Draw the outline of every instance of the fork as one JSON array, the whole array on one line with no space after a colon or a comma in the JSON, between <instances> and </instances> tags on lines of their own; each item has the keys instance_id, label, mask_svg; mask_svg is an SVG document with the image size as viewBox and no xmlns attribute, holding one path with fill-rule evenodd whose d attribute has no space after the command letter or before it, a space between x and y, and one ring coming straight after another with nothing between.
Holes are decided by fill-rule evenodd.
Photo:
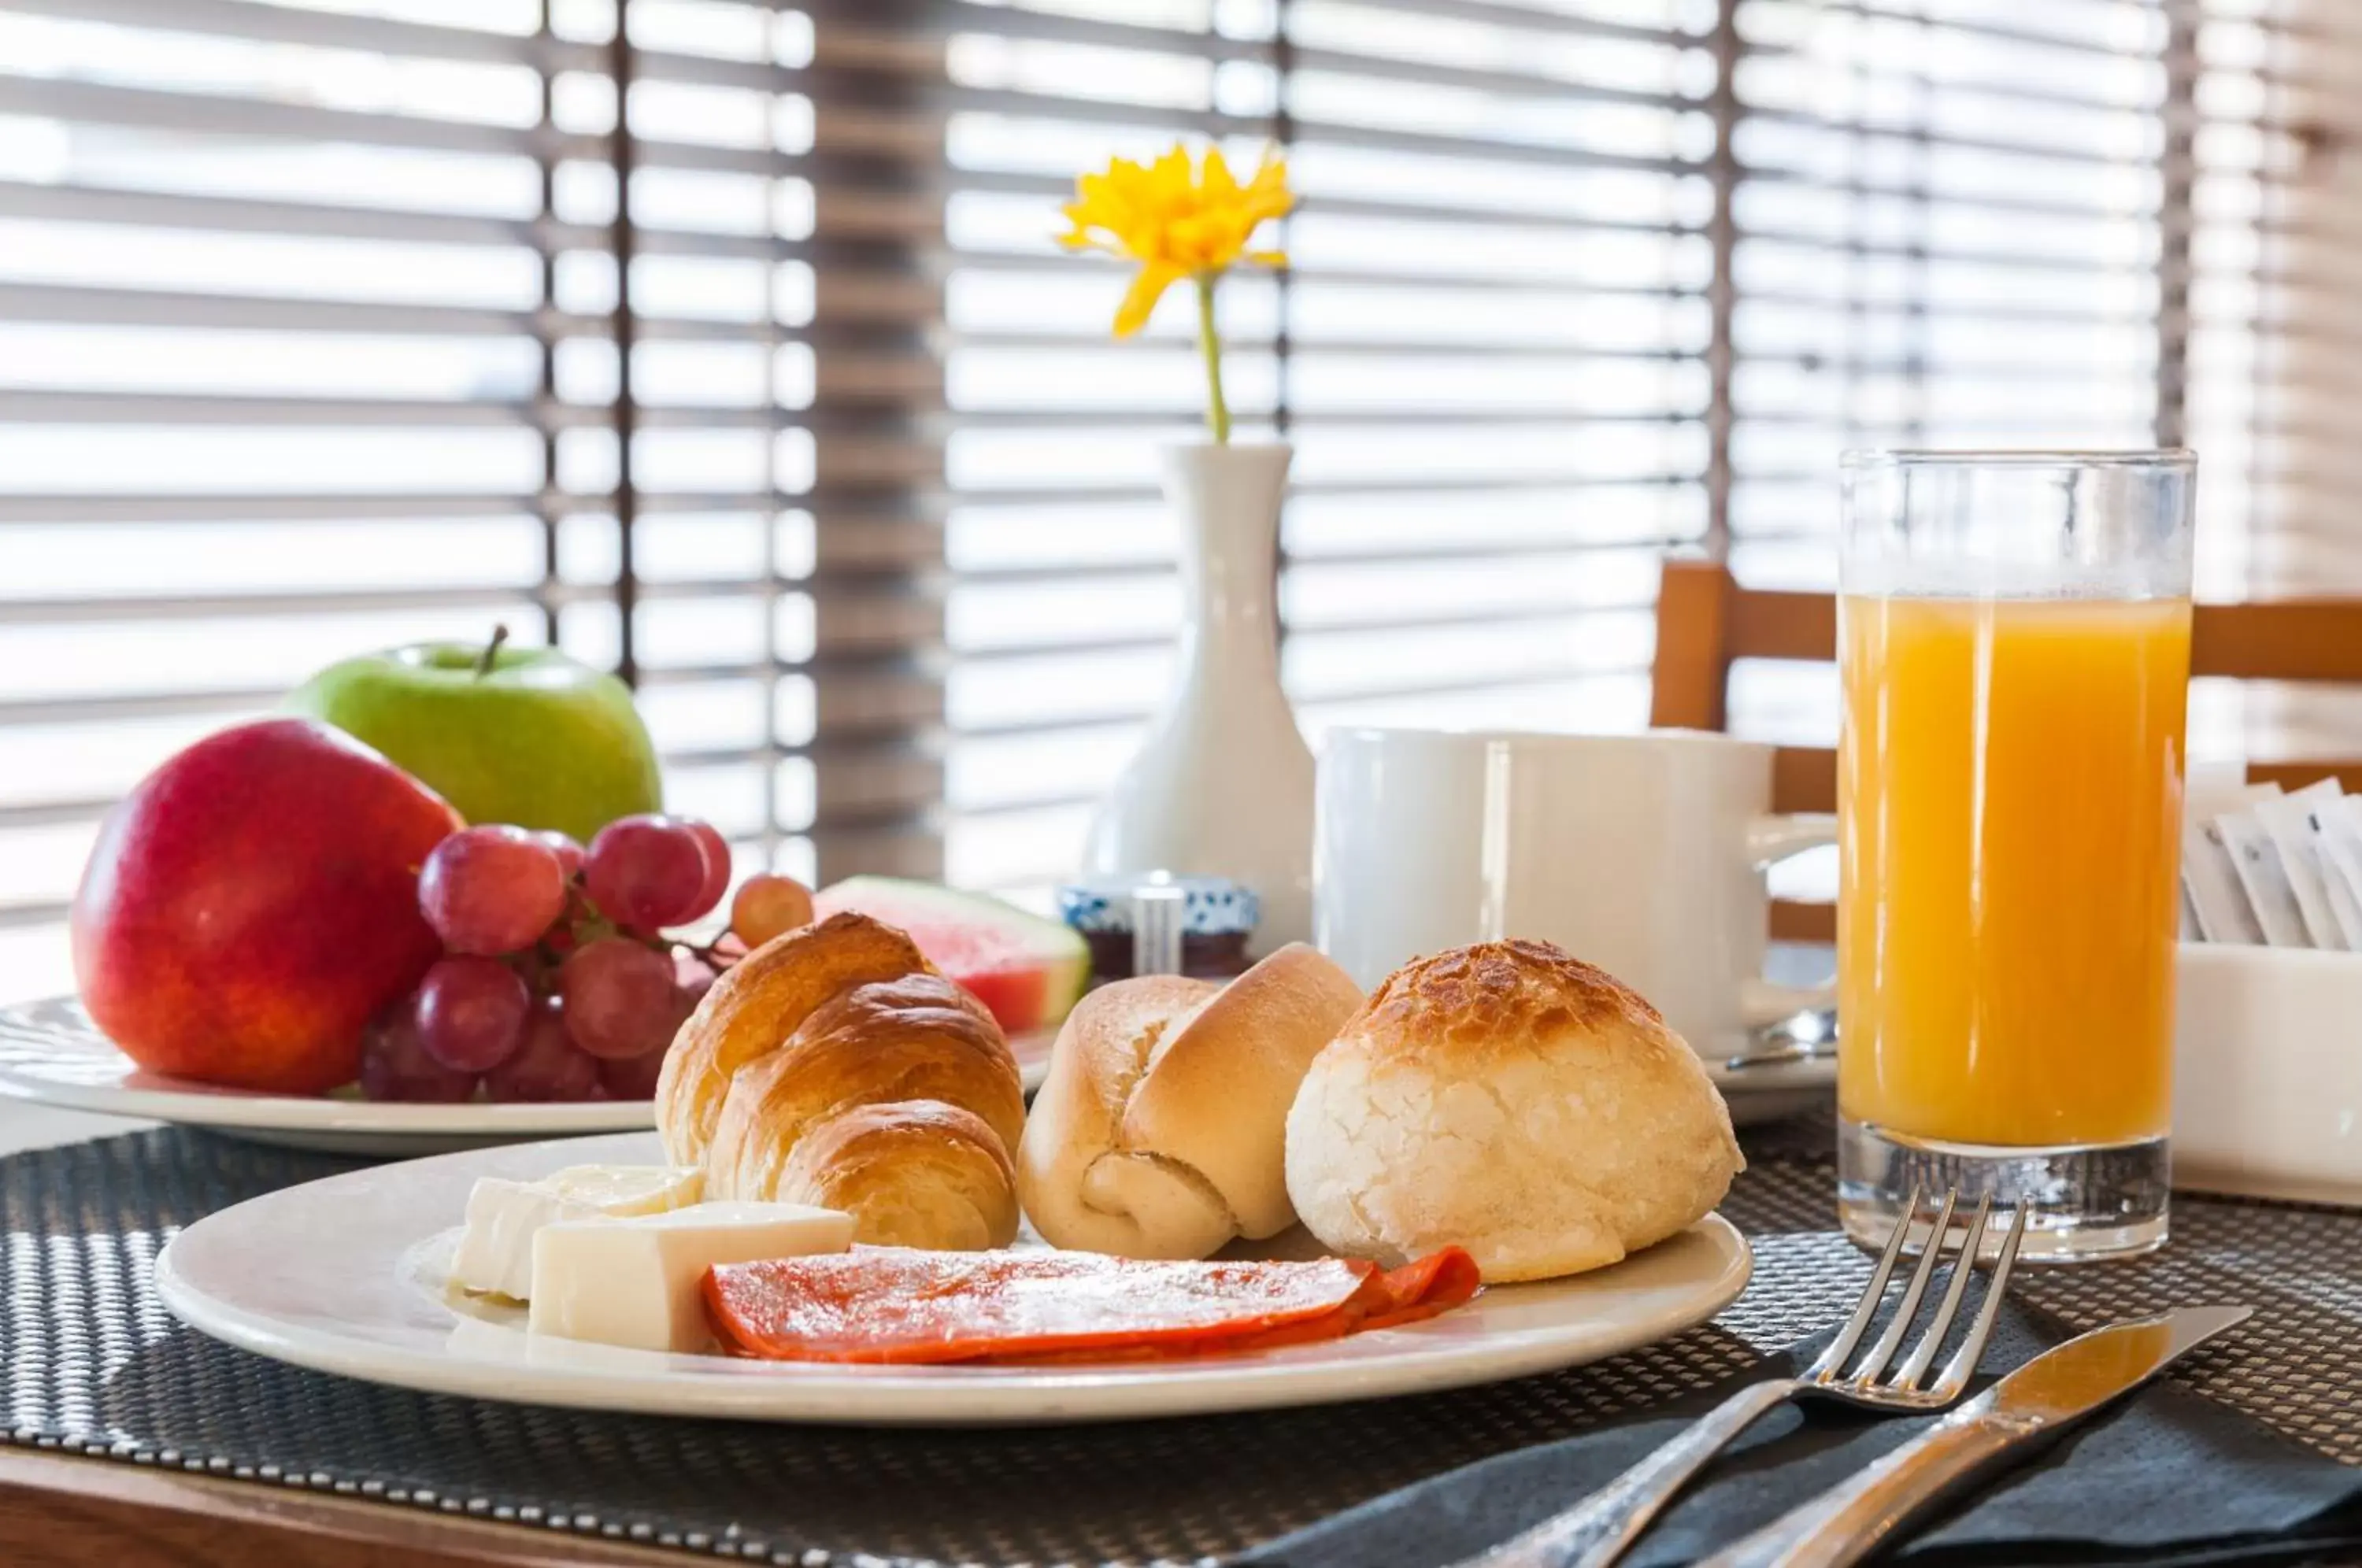
<instances>
[{"instance_id":1,"label":"fork","mask_svg":"<svg viewBox=\"0 0 2362 1568\"><path fill-rule=\"evenodd\" d=\"M1456 1568L1609 1568L1700 1469L1763 1414L1797 1397L1825 1397L1887 1413L1928 1413L1949 1407L1963 1394L1989 1338L2027 1221L2027 1210L2021 1204L1996 1256L1989 1285L1969 1333L1928 1387L1920 1386L1957 1317L1991 1217L1991 1196L1981 1198L1962 1242L1937 1312L1900 1367L1885 1375L1920 1309L1948 1235L1959 1194L1948 1192L1892 1320L1849 1372L1849 1364L1875 1320L1918 1211L1923 1193L1915 1187L1856 1308L1834 1341L1798 1375L1749 1384L1589 1498L1460 1564Z\"/></svg>"}]
</instances>

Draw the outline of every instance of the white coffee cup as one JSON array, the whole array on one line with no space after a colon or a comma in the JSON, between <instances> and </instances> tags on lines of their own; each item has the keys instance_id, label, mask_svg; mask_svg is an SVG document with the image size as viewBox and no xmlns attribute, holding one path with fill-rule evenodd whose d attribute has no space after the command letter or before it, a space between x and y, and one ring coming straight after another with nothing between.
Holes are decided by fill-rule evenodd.
<instances>
[{"instance_id":1,"label":"white coffee cup","mask_svg":"<svg viewBox=\"0 0 2362 1568\"><path fill-rule=\"evenodd\" d=\"M1607 971L1650 999L1700 1055L1716 1060L1745 1052L1750 1031L1831 1001L1834 988L1793 988L1764 979L1768 905L1764 868L1783 857L1835 842L1834 817L1771 815L1772 746L1696 731L1603 735L1341 728L1327 734L1316 786L1314 942L1367 989L1409 958L1482 940L1544 939Z\"/></svg>"}]
</instances>

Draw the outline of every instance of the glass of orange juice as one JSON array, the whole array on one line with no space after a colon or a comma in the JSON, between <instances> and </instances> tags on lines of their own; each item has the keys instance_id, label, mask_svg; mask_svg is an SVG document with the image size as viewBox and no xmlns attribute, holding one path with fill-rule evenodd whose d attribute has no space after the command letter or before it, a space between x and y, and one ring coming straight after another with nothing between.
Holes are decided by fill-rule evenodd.
<instances>
[{"instance_id":1,"label":"glass of orange juice","mask_svg":"<svg viewBox=\"0 0 2362 1568\"><path fill-rule=\"evenodd\" d=\"M2030 1209L2023 1257L2059 1262L2146 1251L2167 1238L2174 968L2190 625L2191 457L2189 453L1959 453L1895 451L1846 457L1838 638L1844 718L1838 757L1839 1209L1857 1240L1882 1243L1915 1187L1939 1194L1949 1187L1974 1199Z\"/></svg>"}]
</instances>

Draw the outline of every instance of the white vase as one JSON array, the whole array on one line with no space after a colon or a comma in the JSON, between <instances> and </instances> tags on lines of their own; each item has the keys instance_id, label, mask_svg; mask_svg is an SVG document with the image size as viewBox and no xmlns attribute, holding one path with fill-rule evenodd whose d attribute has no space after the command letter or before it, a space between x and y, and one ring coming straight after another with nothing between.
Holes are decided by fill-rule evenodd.
<instances>
[{"instance_id":1,"label":"white vase","mask_svg":"<svg viewBox=\"0 0 2362 1568\"><path fill-rule=\"evenodd\" d=\"M1279 520L1292 448L1284 444L1224 445L1199 443L1168 447L1164 455L1164 491L1180 524L1184 613L1174 683L1142 746L1100 803L1086 845L1085 872L1091 876L1158 870L1226 877L1253 887L1261 899L1261 920L1249 951L1258 955L1309 935L1314 764L1279 680L1275 580Z\"/></svg>"}]
</instances>

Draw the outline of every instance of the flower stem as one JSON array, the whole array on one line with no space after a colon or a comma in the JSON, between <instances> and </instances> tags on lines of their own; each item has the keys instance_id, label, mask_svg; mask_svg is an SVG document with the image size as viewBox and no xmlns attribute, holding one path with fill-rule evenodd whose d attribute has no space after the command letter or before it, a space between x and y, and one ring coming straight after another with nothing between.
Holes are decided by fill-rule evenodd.
<instances>
[{"instance_id":1,"label":"flower stem","mask_svg":"<svg viewBox=\"0 0 2362 1568\"><path fill-rule=\"evenodd\" d=\"M1215 272L1200 272L1195 280L1198 304L1199 337L1209 388L1209 421L1214 442L1226 445L1230 440L1231 418L1224 396L1221 371L1221 345L1215 315Z\"/></svg>"}]
</instances>

